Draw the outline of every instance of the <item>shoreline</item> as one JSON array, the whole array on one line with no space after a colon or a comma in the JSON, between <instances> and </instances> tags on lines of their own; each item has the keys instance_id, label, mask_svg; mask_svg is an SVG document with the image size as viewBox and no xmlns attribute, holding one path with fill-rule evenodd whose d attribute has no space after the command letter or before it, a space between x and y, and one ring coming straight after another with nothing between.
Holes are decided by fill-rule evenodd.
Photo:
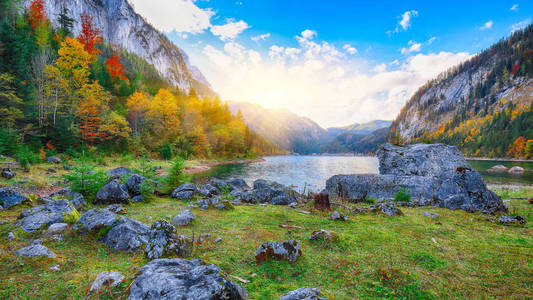
<instances>
[{"instance_id":1,"label":"shoreline","mask_svg":"<svg viewBox=\"0 0 533 300\"><path fill-rule=\"evenodd\" d=\"M211 169L214 166L228 164L239 164L248 163L261 162L266 161L262 158L257 158L259 159L241 160L235 160L213 161L202 161L197 165L185 168L184 171L187 174L194 174L207 171Z\"/></svg>"},{"instance_id":2,"label":"shoreline","mask_svg":"<svg viewBox=\"0 0 533 300\"><path fill-rule=\"evenodd\" d=\"M495 158L477 157L465 157L466 160L479 161L493 161L512 162L533 162L533 159L525 159L507 158Z\"/></svg>"}]
</instances>

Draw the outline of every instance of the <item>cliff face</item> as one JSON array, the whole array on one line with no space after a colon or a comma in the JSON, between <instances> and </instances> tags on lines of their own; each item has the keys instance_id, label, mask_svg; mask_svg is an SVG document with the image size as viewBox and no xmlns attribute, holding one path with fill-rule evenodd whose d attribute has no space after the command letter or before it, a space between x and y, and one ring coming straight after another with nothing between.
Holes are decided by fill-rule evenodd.
<instances>
[{"instance_id":1,"label":"cliff face","mask_svg":"<svg viewBox=\"0 0 533 300\"><path fill-rule=\"evenodd\" d=\"M462 150L472 155L487 155L502 156L517 137L533 138L530 116L533 99L533 24L524 29L514 33L508 38L497 43L463 63L443 73L420 88L405 105L391 126L389 138L398 139L402 142L416 142L421 141L442 142L456 145Z\"/></svg>"},{"instance_id":2,"label":"cliff face","mask_svg":"<svg viewBox=\"0 0 533 300\"><path fill-rule=\"evenodd\" d=\"M153 65L159 73L177 87L187 92L192 87L205 95L205 90L210 91L209 83L198 69L190 64L188 57L184 51L171 42L151 25L145 19L135 12L132 6L125 0L45 0L45 7L53 26L57 26L57 17L64 6L69 10L69 16L77 21L74 25L73 33L76 37L81 30L80 15L84 12L92 16L96 27L102 30L102 35L105 41L115 47L120 47L141 57ZM30 6L31 0L23 0L24 7Z\"/></svg>"}]
</instances>

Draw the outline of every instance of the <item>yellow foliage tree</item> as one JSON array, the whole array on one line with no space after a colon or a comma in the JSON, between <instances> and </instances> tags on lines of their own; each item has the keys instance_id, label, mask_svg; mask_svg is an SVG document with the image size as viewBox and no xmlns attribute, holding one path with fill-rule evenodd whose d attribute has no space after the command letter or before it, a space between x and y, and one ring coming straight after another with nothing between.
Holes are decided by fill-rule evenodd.
<instances>
[{"instance_id":1,"label":"yellow foliage tree","mask_svg":"<svg viewBox=\"0 0 533 300\"><path fill-rule=\"evenodd\" d=\"M92 83L83 85L80 91L81 96L76 113L79 123L78 127L82 136L82 139L90 143L100 139L106 139L107 135L101 130L102 122L102 114L107 108L111 93L107 92L97 81Z\"/></svg>"},{"instance_id":2,"label":"yellow foliage tree","mask_svg":"<svg viewBox=\"0 0 533 300\"><path fill-rule=\"evenodd\" d=\"M129 96L127 100L127 111L131 121L134 132L138 134L142 132L142 122L144 117L146 113L150 108L152 100L150 95L142 91L137 91Z\"/></svg>"},{"instance_id":3,"label":"yellow foliage tree","mask_svg":"<svg viewBox=\"0 0 533 300\"><path fill-rule=\"evenodd\" d=\"M56 65L64 75L70 82L71 86L75 89L79 89L88 82L89 71L89 67L93 60L91 55L85 50L83 45L77 40L67 36L61 44L61 47L58 51L59 58L56 61Z\"/></svg>"}]
</instances>

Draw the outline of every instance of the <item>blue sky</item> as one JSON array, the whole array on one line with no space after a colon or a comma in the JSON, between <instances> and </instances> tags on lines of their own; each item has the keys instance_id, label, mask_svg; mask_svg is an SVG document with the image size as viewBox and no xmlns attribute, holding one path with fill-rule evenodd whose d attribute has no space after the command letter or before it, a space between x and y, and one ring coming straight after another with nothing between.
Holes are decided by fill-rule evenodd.
<instances>
[{"instance_id":1,"label":"blue sky","mask_svg":"<svg viewBox=\"0 0 533 300\"><path fill-rule=\"evenodd\" d=\"M236 0L229 1L149 0L130 0L138 11L189 55L193 64L197 65L224 100L245 101L261 104L266 107L285 108L315 120L324 127L341 125L378 119L392 119L410 96L419 86L439 73L509 35L513 29L523 27L533 21L533 1L289 1L258 1Z\"/></svg>"}]
</instances>

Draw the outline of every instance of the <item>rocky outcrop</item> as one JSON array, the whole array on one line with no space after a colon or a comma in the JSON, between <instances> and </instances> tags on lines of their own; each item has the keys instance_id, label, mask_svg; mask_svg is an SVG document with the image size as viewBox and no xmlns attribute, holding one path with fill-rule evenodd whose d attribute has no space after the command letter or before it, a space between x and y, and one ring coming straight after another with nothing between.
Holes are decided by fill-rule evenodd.
<instances>
[{"instance_id":1,"label":"rocky outcrop","mask_svg":"<svg viewBox=\"0 0 533 300\"><path fill-rule=\"evenodd\" d=\"M236 300L247 299L247 294L243 288L227 279L227 278L218 267L212 264L204 264L201 260L195 259L155 259L140 269L140 273L135 279L130 288L129 300L154 299L190 299L205 300L228 299Z\"/></svg>"},{"instance_id":2,"label":"rocky outcrop","mask_svg":"<svg viewBox=\"0 0 533 300\"><path fill-rule=\"evenodd\" d=\"M186 257L190 253L192 245L184 235L176 235L176 230L174 226L165 220L159 220L151 226L147 245L145 250L146 256L150 259L156 259L170 255L175 254L181 257Z\"/></svg>"},{"instance_id":3,"label":"rocky outcrop","mask_svg":"<svg viewBox=\"0 0 533 300\"><path fill-rule=\"evenodd\" d=\"M391 199L401 190L405 190L411 197L413 203L420 206L431 205L452 209L460 209L471 212L478 211L485 213L506 212L507 210L500 197L487 188L480 174L471 168L456 147L439 144L416 144L403 147L387 143L380 146L378 153L380 174L336 175L327 180L326 187L330 197L359 201L369 197L380 199Z\"/></svg>"},{"instance_id":4,"label":"rocky outcrop","mask_svg":"<svg viewBox=\"0 0 533 300\"><path fill-rule=\"evenodd\" d=\"M255 253L255 259L257 264L260 264L270 259L281 261L279 260L283 260L292 263L296 262L302 253L299 242L292 240L288 240L283 242L265 242L261 244Z\"/></svg>"},{"instance_id":5,"label":"rocky outcrop","mask_svg":"<svg viewBox=\"0 0 533 300\"><path fill-rule=\"evenodd\" d=\"M42 241L40 240L35 240L28 246L17 250L13 253L16 255L27 257L56 257L56 255L46 247L42 245Z\"/></svg>"},{"instance_id":6,"label":"rocky outcrop","mask_svg":"<svg viewBox=\"0 0 533 300\"><path fill-rule=\"evenodd\" d=\"M121 217L115 213L106 209L95 208L88 211L82 215L73 228L84 233L96 233L103 229L108 229L117 223Z\"/></svg>"},{"instance_id":7,"label":"rocky outcrop","mask_svg":"<svg viewBox=\"0 0 533 300\"><path fill-rule=\"evenodd\" d=\"M123 217L122 217L109 229L105 235L99 239L111 249L118 251L134 252L135 251L141 249L147 244L150 227L138 221Z\"/></svg>"},{"instance_id":8,"label":"rocky outcrop","mask_svg":"<svg viewBox=\"0 0 533 300\"><path fill-rule=\"evenodd\" d=\"M37 230L49 225L56 223L61 223L71 215L73 216L80 215L70 201L66 199L59 199L48 203L31 208L21 213L19 220L15 223L15 227L19 227L23 230L28 232Z\"/></svg>"},{"instance_id":9,"label":"rocky outcrop","mask_svg":"<svg viewBox=\"0 0 533 300\"><path fill-rule=\"evenodd\" d=\"M18 204L22 203L25 199L25 197L21 195L11 188L3 187L4 188L0 188L0 208L2 208L6 209Z\"/></svg>"},{"instance_id":10,"label":"rocky outcrop","mask_svg":"<svg viewBox=\"0 0 533 300\"><path fill-rule=\"evenodd\" d=\"M39 202L40 201L46 204L46 203L50 203L59 199L67 199L73 204L76 209L80 209L82 207L87 203L84 199L83 195L80 194L76 192L72 192L68 187L60 190L56 192L51 193L50 195L44 196L39 198Z\"/></svg>"},{"instance_id":11,"label":"rocky outcrop","mask_svg":"<svg viewBox=\"0 0 533 300\"><path fill-rule=\"evenodd\" d=\"M488 169L488 172L503 172L508 170L508 168L502 165L496 165Z\"/></svg>"},{"instance_id":12,"label":"rocky outcrop","mask_svg":"<svg viewBox=\"0 0 533 300\"><path fill-rule=\"evenodd\" d=\"M279 298L279 300L327 300L326 298L320 297L321 293L320 289L314 288L299 288L301 289L294 290Z\"/></svg>"},{"instance_id":13,"label":"rocky outcrop","mask_svg":"<svg viewBox=\"0 0 533 300\"><path fill-rule=\"evenodd\" d=\"M269 181L261 179L257 179L259 180L254 181L252 194L249 202L258 203L268 203L276 205L288 205L292 203L296 202L296 193L295 191L276 182Z\"/></svg>"}]
</instances>

